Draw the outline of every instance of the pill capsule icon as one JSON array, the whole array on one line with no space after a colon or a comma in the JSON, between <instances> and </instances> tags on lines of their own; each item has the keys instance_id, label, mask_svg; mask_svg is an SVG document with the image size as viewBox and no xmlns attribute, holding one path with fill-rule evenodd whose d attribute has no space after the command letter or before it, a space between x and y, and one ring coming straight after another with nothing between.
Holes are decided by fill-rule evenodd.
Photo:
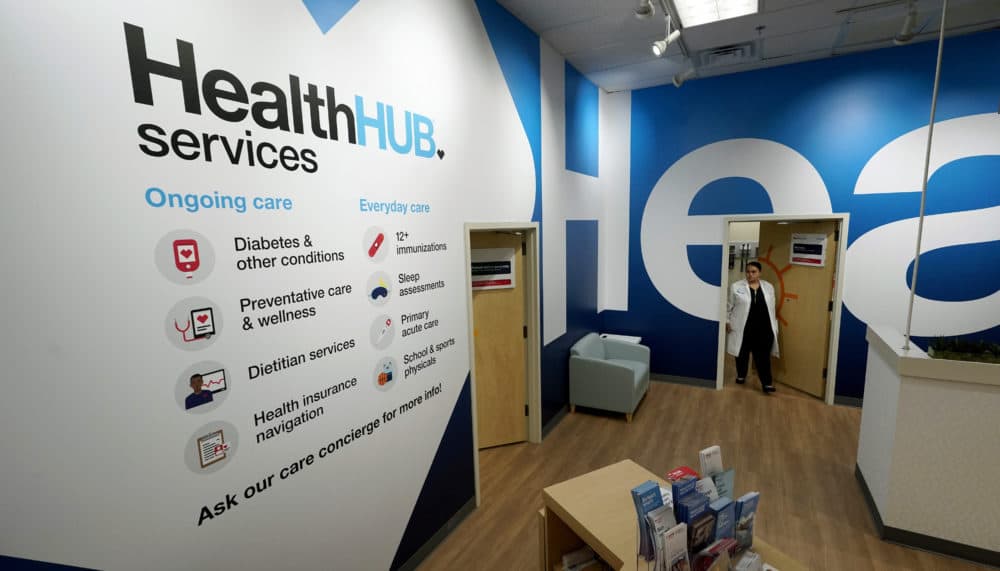
<instances>
[{"instance_id":1,"label":"pill capsule icon","mask_svg":"<svg viewBox=\"0 0 1000 571\"><path fill-rule=\"evenodd\" d=\"M384 233L379 232L375 239L368 250L368 254L370 258L374 257L380 248L380 247L384 241Z\"/></svg>"}]
</instances>

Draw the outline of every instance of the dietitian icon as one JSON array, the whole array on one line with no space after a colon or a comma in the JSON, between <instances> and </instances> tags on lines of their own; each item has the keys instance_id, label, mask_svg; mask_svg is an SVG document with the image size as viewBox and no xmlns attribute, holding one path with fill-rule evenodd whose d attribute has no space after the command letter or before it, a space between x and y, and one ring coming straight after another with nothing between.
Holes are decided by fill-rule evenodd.
<instances>
[{"instance_id":1,"label":"dietitian icon","mask_svg":"<svg viewBox=\"0 0 1000 571\"><path fill-rule=\"evenodd\" d=\"M215 394L227 390L225 369L218 369L218 370L202 373L196 373L191 376L189 381L191 392L185 399L185 409L191 409L209 403L213 402Z\"/></svg>"},{"instance_id":2,"label":"dietitian icon","mask_svg":"<svg viewBox=\"0 0 1000 571\"><path fill-rule=\"evenodd\" d=\"M175 401L180 410L193 415L202 415L216 409L222 405L232 391L232 379L230 373L222 363L215 361L207 360L193 363L177 374L173 392Z\"/></svg>"}]
</instances>

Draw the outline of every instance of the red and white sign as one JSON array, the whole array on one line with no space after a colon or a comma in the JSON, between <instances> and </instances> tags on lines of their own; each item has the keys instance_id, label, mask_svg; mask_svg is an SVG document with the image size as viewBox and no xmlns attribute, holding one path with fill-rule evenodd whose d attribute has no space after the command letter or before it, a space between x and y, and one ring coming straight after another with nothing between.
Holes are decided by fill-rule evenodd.
<instances>
[{"instance_id":1,"label":"red and white sign","mask_svg":"<svg viewBox=\"0 0 1000 571\"><path fill-rule=\"evenodd\" d=\"M496 249L472 249L471 254L471 281L473 290L506 289L516 287L515 268L515 250L511 248L498 248Z\"/></svg>"},{"instance_id":2,"label":"red and white sign","mask_svg":"<svg viewBox=\"0 0 1000 571\"><path fill-rule=\"evenodd\" d=\"M794 264L818 267L823 267L825 263L826 241L826 234L821 234L793 233L791 238L790 259L790 263Z\"/></svg>"}]
</instances>

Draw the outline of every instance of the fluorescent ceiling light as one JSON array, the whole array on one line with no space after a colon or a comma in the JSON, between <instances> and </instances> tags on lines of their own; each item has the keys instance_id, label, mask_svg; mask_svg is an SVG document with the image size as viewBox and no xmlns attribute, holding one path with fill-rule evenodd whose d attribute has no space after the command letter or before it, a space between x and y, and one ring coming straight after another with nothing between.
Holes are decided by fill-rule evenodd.
<instances>
[{"instance_id":1,"label":"fluorescent ceiling light","mask_svg":"<svg viewBox=\"0 0 1000 571\"><path fill-rule=\"evenodd\" d=\"M688 28L704 24L757 13L759 0L672 0L683 28Z\"/></svg>"}]
</instances>

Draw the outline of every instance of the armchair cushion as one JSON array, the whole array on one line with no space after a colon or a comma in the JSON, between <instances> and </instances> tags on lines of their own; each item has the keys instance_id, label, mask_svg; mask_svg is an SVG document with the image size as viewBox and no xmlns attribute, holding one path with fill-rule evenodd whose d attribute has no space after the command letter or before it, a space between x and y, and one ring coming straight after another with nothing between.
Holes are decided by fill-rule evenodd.
<instances>
[{"instance_id":1,"label":"armchair cushion","mask_svg":"<svg viewBox=\"0 0 1000 571\"><path fill-rule=\"evenodd\" d=\"M607 363L625 367L632 371L634 381L638 383L645 374L648 374L648 365L645 363L637 361L630 361L622 359L606 359Z\"/></svg>"}]
</instances>

